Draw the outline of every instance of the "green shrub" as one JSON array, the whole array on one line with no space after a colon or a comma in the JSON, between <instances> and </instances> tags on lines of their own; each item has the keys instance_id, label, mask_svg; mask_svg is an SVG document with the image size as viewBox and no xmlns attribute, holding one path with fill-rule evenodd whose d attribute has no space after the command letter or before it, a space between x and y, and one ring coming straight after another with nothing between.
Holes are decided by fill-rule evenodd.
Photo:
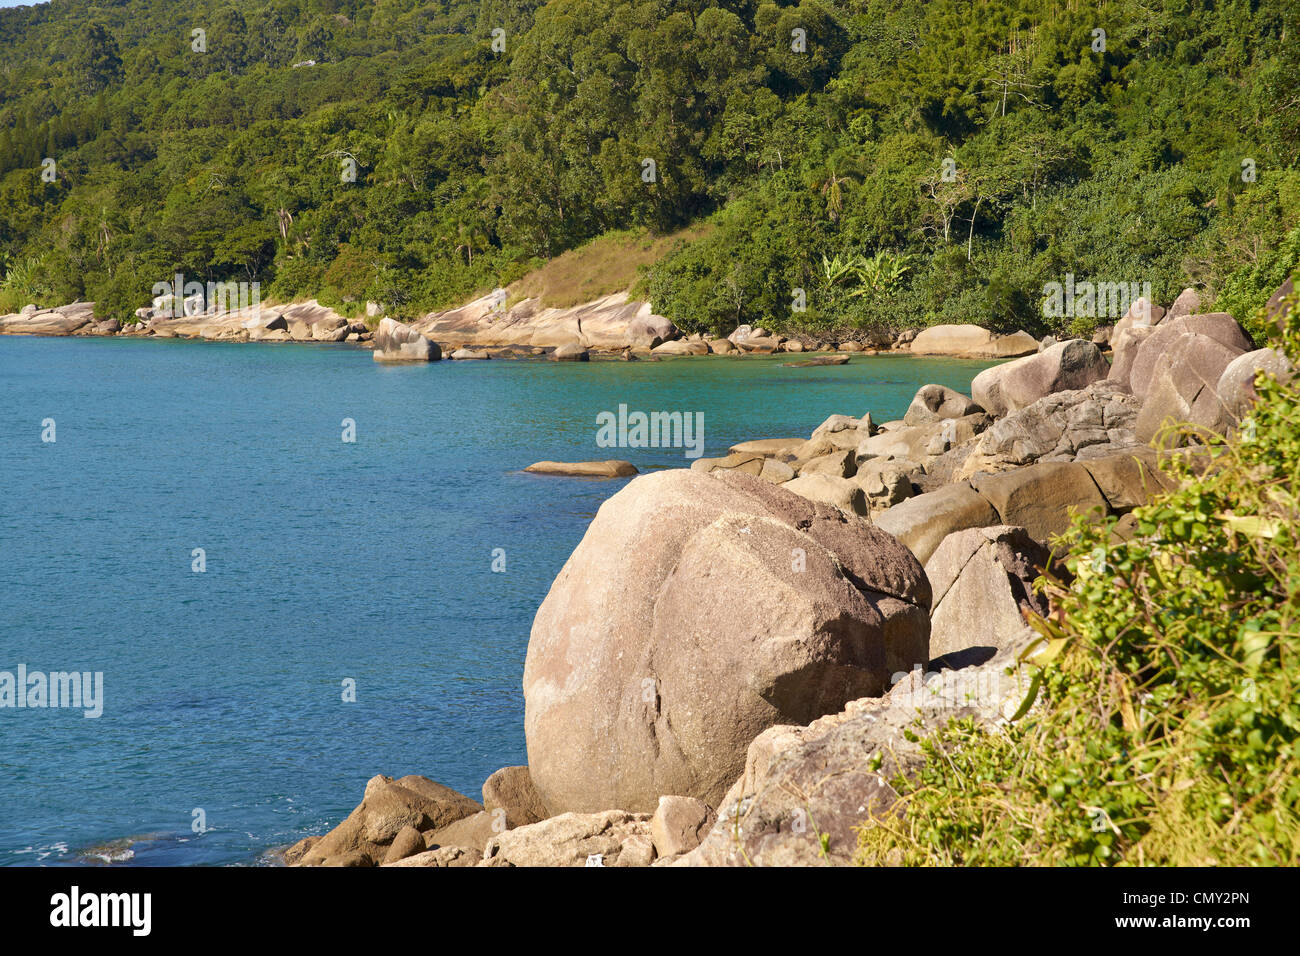
<instances>
[{"instance_id":1,"label":"green shrub","mask_svg":"<svg viewBox=\"0 0 1300 956\"><path fill-rule=\"evenodd\" d=\"M928 864L1236 865L1300 862L1300 506L1295 483L1300 467L1300 387L1264 377L1257 384L1261 399L1234 438L1182 433L1206 446L1195 471L1188 456L1172 457L1170 467L1185 484L1137 509L1134 536L1125 542L1112 535L1113 521L1094 525L1081 518L1059 544L1069 550L1073 584L1044 581L1055 606L1051 619L1035 622L1043 637L1032 660L1038 704L1002 733L955 721L923 743L928 758L918 776L894 781L903 799L894 813L861 827L858 862ZM1300 310L1291 310L1279 345L1293 360L1300 355Z\"/></svg>"}]
</instances>

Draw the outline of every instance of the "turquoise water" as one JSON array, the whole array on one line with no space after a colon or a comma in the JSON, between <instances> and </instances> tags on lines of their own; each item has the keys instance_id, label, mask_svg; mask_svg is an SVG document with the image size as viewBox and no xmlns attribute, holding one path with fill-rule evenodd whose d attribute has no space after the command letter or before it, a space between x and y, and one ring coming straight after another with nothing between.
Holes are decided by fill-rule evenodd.
<instances>
[{"instance_id":1,"label":"turquoise water","mask_svg":"<svg viewBox=\"0 0 1300 956\"><path fill-rule=\"evenodd\" d=\"M789 370L770 358L567 364L495 361L384 368L363 351L324 346L0 337L0 440L3 486L0 508L0 671L90 671L104 674L103 715L89 719L73 709L0 709L0 865L116 860L150 864L255 863L267 849L328 829L354 808L369 776L420 773L474 796L493 769L525 762L520 682L532 615L598 506L626 482L532 476L518 471L533 461L627 458L644 470L688 465L679 449L598 449L596 414L616 410L704 412L706 455L745 439L805 435L833 412L899 418L919 385L934 381L963 389L987 363L892 356L856 357L846 366ZM344 418L355 420L356 442L342 441ZM42 442L45 419L54 419L55 442ZM504 550L505 572L492 572L495 549ZM205 551L205 571L192 570L196 547ZM342 700L347 679L355 681L356 702Z\"/></svg>"}]
</instances>

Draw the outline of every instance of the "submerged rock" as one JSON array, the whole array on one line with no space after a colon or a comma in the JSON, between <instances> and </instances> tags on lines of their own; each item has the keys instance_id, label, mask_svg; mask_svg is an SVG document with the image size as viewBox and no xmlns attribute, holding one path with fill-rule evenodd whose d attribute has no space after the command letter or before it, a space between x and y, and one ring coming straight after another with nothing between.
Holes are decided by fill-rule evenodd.
<instances>
[{"instance_id":1,"label":"submerged rock","mask_svg":"<svg viewBox=\"0 0 1300 956\"><path fill-rule=\"evenodd\" d=\"M608 460L604 461L570 462L541 461L533 464L524 469L527 473L582 477L616 478L636 475L639 471L632 463L620 460Z\"/></svg>"}]
</instances>

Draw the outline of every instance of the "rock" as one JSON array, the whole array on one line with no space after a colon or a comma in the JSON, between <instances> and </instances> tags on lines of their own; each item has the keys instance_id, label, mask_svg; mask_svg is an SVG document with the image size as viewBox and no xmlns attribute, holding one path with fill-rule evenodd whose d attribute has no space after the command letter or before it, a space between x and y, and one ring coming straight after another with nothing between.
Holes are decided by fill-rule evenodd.
<instances>
[{"instance_id":1,"label":"rock","mask_svg":"<svg viewBox=\"0 0 1300 956\"><path fill-rule=\"evenodd\" d=\"M1159 468L1157 455L1152 448L1141 446L1128 452L1088 461L1081 462L1098 487L1112 512L1121 513L1146 504L1156 495L1176 487L1177 483Z\"/></svg>"},{"instance_id":2,"label":"rock","mask_svg":"<svg viewBox=\"0 0 1300 956\"><path fill-rule=\"evenodd\" d=\"M1201 303L1199 295L1193 288L1186 288L1177 297L1165 316L1167 322L1184 316L1193 315L1200 311Z\"/></svg>"},{"instance_id":3,"label":"rock","mask_svg":"<svg viewBox=\"0 0 1300 956\"><path fill-rule=\"evenodd\" d=\"M1107 377L1109 381L1127 390L1131 390L1130 378L1133 364L1142 345L1155 330L1150 326L1135 326L1116 333L1112 338L1112 364Z\"/></svg>"},{"instance_id":4,"label":"rock","mask_svg":"<svg viewBox=\"0 0 1300 956\"><path fill-rule=\"evenodd\" d=\"M805 350L802 342L796 339L783 342L780 350L784 352L793 353L801 353Z\"/></svg>"},{"instance_id":5,"label":"rock","mask_svg":"<svg viewBox=\"0 0 1300 956\"><path fill-rule=\"evenodd\" d=\"M67 335L80 331L94 321L94 303L78 302L52 309L43 309L26 310L15 315L0 316L0 334Z\"/></svg>"},{"instance_id":6,"label":"rock","mask_svg":"<svg viewBox=\"0 0 1300 956\"><path fill-rule=\"evenodd\" d=\"M799 465L797 471L800 476L829 476L839 479L851 477L856 473L855 451L850 449L831 452L817 457Z\"/></svg>"},{"instance_id":7,"label":"rock","mask_svg":"<svg viewBox=\"0 0 1300 956\"><path fill-rule=\"evenodd\" d=\"M1202 334L1186 333L1172 337L1155 359L1143 391L1144 401L1134 430L1139 440L1148 443L1167 426L1187 422L1223 433L1230 424L1231 416L1220 402L1217 387L1226 368L1243 352ZM1158 329L1143 347L1139 362L1146 356L1148 347L1165 339L1160 334L1169 324ZM1135 364L1134 372L1135 384L1139 369Z\"/></svg>"},{"instance_id":8,"label":"rock","mask_svg":"<svg viewBox=\"0 0 1300 956\"><path fill-rule=\"evenodd\" d=\"M488 778L482 787L483 807L490 813L504 809L507 826L511 828L539 822L548 816L546 809L531 780L527 766L513 766L499 769Z\"/></svg>"},{"instance_id":9,"label":"rock","mask_svg":"<svg viewBox=\"0 0 1300 956\"><path fill-rule=\"evenodd\" d=\"M1023 331L1011 335L997 336L985 329L972 325L939 325L922 330L911 342L910 349L915 354L928 354L978 358L1008 358L1036 353L1038 349L1038 341Z\"/></svg>"},{"instance_id":10,"label":"rock","mask_svg":"<svg viewBox=\"0 0 1300 956\"><path fill-rule=\"evenodd\" d=\"M1038 351L1042 352L1058 344L1058 341L1055 336L1047 335L1039 342Z\"/></svg>"},{"instance_id":11,"label":"rock","mask_svg":"<svg viewBox=\"0 0 1300 956\"><path fill-rule=\"evenodd\" d=\"M917 463L905 460L876 458L868 460L856 473L854 481L864 492L870 513L875 513L899 503L913 495L911 475L918 467Z\"/></svg>"},{"instance_id":12,"label":"rock","mask_svg":"<svg viewBox=\"0 0 1300 956\"><path fill-rule=\"evenodd\" d=\"M533 348L551 349L579 341L583 348L614 352L629 348L650 350L677 336L677 331L669 320L652 312L649 303L630 300L626 292L615 293L569 308L543 308L537 298L525 298L506 308L510 295L505 289L498 289L457 308L425 316L416 323L419 330L432 339L460 346L473 345L481 348L512 345Z\"/></svg>"},{"instance_id":13,"label":"rock","mask_svg":"<svg viewBox=\"0 0 1300 956\"><path fill-rule=\"evenodd\" d=\"M954 531L987 526L999 523L998 515L990 502L964 481L910 498L883 511L872 518L876 526L894 536L905 545L922 561L928 560L942 541Z\"/></svg>"},{"instance_id":14,"label":"rock","mask_svg":"<svg viewBox=\"0 0 1300 956\"><path fill-rule=\"evenodd\" d=\"M569 361L586 362L590 360L590 353L580 345L571 343L557 347L550 355L551 361Z\"/></svg>"},{"instance_id":15,"label":"rock","mask_svg":"<svg viewBox=\"0 0 1300 956\"><path fill-rule=\"evenodd\" d=\"M470 848L481 854L491 838L507 829L507 820L503 815L495 814L484 810L461 819L439 829L431 831L422 838L419 850L431 849L441 846L452 846Z\"/></svg>"},{"instance_id":16,"label":"rock","mask_svg":"<svg viewBox=\"0 0 1300 956\"><path fill-rule=\"evenodd\" d=\"M1172 318L1168 317L1141 343L1132 361L1128 382L1131 391L1140 398L1145 399L1155 374L1155 367L1160 358L1173 348L1177 339L1188 334L1195 334L1218 343L1223 349L1212 350L1216 356L1226 350L1232 357L1254 349L1253 343L1227 312Z\"/></svg>"},{"instance_id":17,"label":"rock","mask_svg":"<svg viewBox=\"0 0 1300 956\"><path fill-rule=\"evenodd\" d=\"M774 459L765 459L760 475L763 480L776 484L781 484L789 481L796 477L794 469L787 463Z\"/></svg>"},{"instance_id":18,"label":"rock","mask_svg":"<svg viewBox=\"0 0 1300 956\"><path fill-rule=\"evenodd\" d=\"M1054 392L1079 389L1107 377L1111 367L1097 346L1081 339L1074 339L1053 346L1038 354L987 369L977 375L971 385L974 401L994 415L1000 416L1021 409Z\"/></svg>"},{"instance_id":19,"label":"rock","mask_svg":"<svg viewBox=\"0 0 1300 956\"><path fill-rule=\"evenodd\" d=\"M349 322L341 316L334 315L322 318L311 326L311 336L314 340L334 342L341 341L349 334Z\"/></svg>"},{"instance_id":20,"label":"rock","mask_svg":"<svg viewBox=\"0 0 1300 956\"><path fill-rule=\"evenodd\" d=\"M386 317L381 321L375 334L375 350L373 355L374 361L391 363L406 362L427 362L440 360L442 356L440 348L413 328ZM299 332L294 329L300 324L296 321L291 327L291 333L295 339L300 338Z\"/></svg>"},{"instance_id":21,"label":"rock","mask_svg":"<svg viewBox=\"0 0 1300 956\"><path fill-rule=\"evenodd\" d=\"M285 866L296 866L310 850L321 838L317 836L308 836L284 850L282 857Z\"/></svg>"},{"instance_id":22,"label":"rock","mask_svg":"<svg viewBox=\"0 0 1300 956\"><path fill-rule=\"evenodd\" d=\"M434 867L439 868L462 867L471 867L476 865L482 860L482 854L469 848L457 846L440 846L440 847L415 854L398 861L382 864L391 867Z\"/></svg>"},{"instance_id":23,"label":"rock","mask_svg":"<svg viewBox=\"0 0 1300 956\"><path fill-rule=\"evenodd\" d=\"M815 443L824 438L828 440L834 449L856 449L861 439L870 431L868 418L865 423L869 426L865 431L862 427L864 423L863 419L837 414L829 417L815 429L810 438L810 442Z\"/></svg>"},{"instance_id":24,"label":"rock","mask_svg":"<svg viewBox=\"0 0 1300 956\"><path fill-rule=\"evenodd\" d=\"M1166 314L1166 310L1162 307L1152 303L1145 297L1141 297L1130 304L1124 315L1115 325L1112 340L1124 331L1135 327L1150 328L1159 324Z\"/></svg>"},{"instance_id":25,"label":"rock","mask_svg":"<svg viewBox=\"0 0 1300 956\"><path fill-rule=\"evenodd\" d=\"M903 419L904 425L913 426L927 424L947 419L956 419L985 411L976 402L954 390L938 384L927 384L917 391Z\"/></svg>"},{"instance_id":26,"label":"rock","mask_svg":"<svg viewBox=\"0 0 1300 956\"><path fill-rule=\"evenodd\" d=\"M1027 667L1017 665L1018 647L975 666L944 667L929 674L901 674L887 697L851 701L843 711L802 726L776 726L759 735L748 748L744 772L719 806L718 819L697 848L672 862L673 866L831 866L851 864L858 848L859 828L885 813L898 799L888 781L899 774L914 775L924 761L919 739L958 717L996 733L1027 693L1030 679Z\"/></svg>"},{"instance_id":27,"label":"rock","mask_svg":"<svg viewBox=\"0 0 1300 956\"><path fill-rule=\"evenodd\" d=\"M471 349L466 347L462 347L451 353L450 359L458 361L491 360L491 355L485 351Z\"/></svg>"},{"instance_id":28,"label":"rock","mask_svg":"<svg viewBox=\"0 0 1300 956\"><path fill-rule=\"evenodd\" d=\"M627 334L628 340L627 345L631 347L653 349L676 335L677 331L670 320L650 312L648 304L645 304L628 324ZM585 324L588 329L592 328L591 315L585 317ZM598 342L602 339L598 328L596 332Z\"/></svg>"},{"instance_id":29,"label":"rock","mask_svg":"<svg viewBox=\"0 0 1300 956\"><path fill-rule=\"evenodd\" d=\"M851 353L861 352L864 348L861 344L855 341L850 340L838 343L838 351L842 352Z\"/></svg>"},{"instance_id":30,"label":"rock","mask_svg":"<svg viewBox=\"0 0 1300 956\"><path fill-rule=\"evenodd\" d=\"M613 806L650 813L664 793L717 801L740 772L748 742L768 725L811 720L850 699L884 692L888 675L927 654L929 590L919 563L894 539L859 519L748 475L674 470L640 476L605 502L549 591L534 621L524 672L525 727L531 777L549 812L590 811ZM729 595L743 581L744 598Z\"/></svg>"},{"instance_id":31,"label":"rock","mask_svg":"<svg viewBox=\"0 0 1300 956\"><path fill-rule=\"evenodd\" d=\"M1141 403L1117 383L1104 379L1082 389L1056 392L1000 419L982 433L955 475L965 479L981 471L994 473L1041 460L1071 460L1094 448L1107 451L1138 444L1135 428Z\"/></svg>"},{"instance_id":32,"label":"rock","mask_svg":"<svg viewBox=\"0 0 1300 956\"><path fill-rule=\"evenodd\" d=\"M723 355L736 353L738 351L732 342L725 339L713 340L708 343L710 351L715 354Z\"/></svg>"},{"instance_id":33,"label":"rock","mask_svg":"<svg viewBox=\"0 0 1300 956\"><path fill-rule=\"evenodd\" d=\"M1286 316L1292 311L1295 292L1293 281L1289 276L1270 297L1265 306L1265 314L1267 323L1276 330L1282 330Z\"/></svg>"},{"instance_id":34,"label":"rock","mask_svg":"<svg viewBox=\"0 0 1300 956\"><path fill-rule=\"evenodd\" d=\"M904 426L894 429L881 428L876 435L861 441L856 450L855 456L858 467L871 458L901 458L922 461L973 439L991 424L992 419L986 413L980 412L959 418L939 420L926 425Z\"/></svg>"},{"instance_id":35,"label":"rock","mask_svg":"<svg viewBox=\"0 0 1300 956\"><path fill-rule=\"evenodd\" d=\"M651 350L653 355L666 356L681 356L708 355L710 350L709 344L702 341L673 340L662 343Z\"/></svg>"},{"instance_id":36,"label":"rock","mask_svg":"<svg viewBox=\"0 0 1300 956\"><path fill-rule=\"evenodd\" d=\"M481 810L482 806L469 798L422 776L410 775L395 781L389 777L377 776L368 781L362 803L337 827L321 838L303 855L298 865L376 865L383 862L398 834L408 827L420 832L443 827Z\"/></svg>"},{"instance_id":37,"label":"rock","mask_svg":"<svg viewBox=\"0 0 1300 956\"><path fill-rule=\"evenodd\" d=\"M1093 344L1104 350L1108 348L1114 328L1113 326L1101 326L1096 329L1091 340Z\"/></svg>"},{"instance_id":38,"label":"rock","mask_svg":"<svg viewBox=\"0 0 1300 956\"><path fill-rule=\"evenodd\" d=\"M1086 468L1082 464L1052 462L1037 464L999 475L978 475L970 483L996 510L1003 524L1022 527L1036 540L1047 542L1051 536L1064 532L1071 524L1073 512L1090 512L1098 517L1107 514L1107 502Z\"/></svg>"},{"instance_id":39,"label":"rock","mask_svg":"<svg viewBox=\"0 0 1300 956\"><path fill-rule=\"evenodd\" d=\"M698 458L690 466L692 471L702 472L707 474L716 471L737 471L756 476L761 474L767 459L757 454L734 453L721 458Z\"/></svg>"},{"instance_id":40,"label":"rock","mask_svg":"<svg viewBox=\"0 0 1300 956\"><path fill-rule=\"evenodd\" d=\"M973 325L938 325L922 330L912 341L912 353L920 354L969 355L986 349L992 341L993 335L989 330Z\"/></svg>"},{"instance_id":41,"label":"rock","mask_svg":"<svg viewBox=\"0 0 1300 956\"><path fill-rule=\"evenodd\" d=\"M776 351L782 341L775 337L753 335L741 340L733 340L740 351L764 354L770 354Z\"/></svg>"},{"instance_id":42,"label":"rock","mask_svg":"<svg viewBox=\"0 0 1300 956\"><path fill-rule=\"evenodd\" d=\"M1295 371L1285 356L1270 347L1245 353L1235 358L1224 368L1215 390L1233 425L1245 416L1258 398L1255 383L1256 374L1260 372L1284 381L1290 381Z\"/></svg>"},{"instance_id":43,"label":"rock","mask_svg":"<svg viewBox=\"0 0 1300 956\"><path fill-rule=\"evenodd\" d=\"M810 500L832 505L846 512L864 517L869 515L870 511L863 489L853 481L827 473L801 473L800 476L788 481L783 485L785 489Z\"/></svg>"},{"instance_id":44,"label":"rock","mask_svg":"<svg viewBox=\"0 0 1300 956\"><path fill-rule=\"evenodd\" d=\"M956 532L946 537L925 565L933 590L931 658L974 648L1006 649L1018 643L1026 623L1025 613L1046 616L1049 606L1044 596L1034 592L1033 581L1049 567L1050 553L1022 528L994 526Z\"/></svg>"},{"instance_id":45,"label":"rock","mask_svg":"<svg viewBox=\"0 0 1300 956\"><path fill-rule=\"evenodd\" d=\"M728 453L751 453L773 458L779 458L785 453L791 453L792 458L794 450L803 445L806 440L801 438L775 438L773 439L762 439L743 442L731 446Z\"/></svg>"},{"instance_id":46,"label":"rock","mask_svg":"<svg viewBox=\"0 0 1300 956\"><path fill-rule=\"evenodd\" d=\"M393 863L411 856L426 851L425 840L418 830L411 826L407 826L402 828L394 838L381 864Z\"/></svg>"},{"instance_id":47,"label":"rock","mask_svg":"<svg viewBox=\"0 0 1300 956\"><path fill-rule=\"evenodd\" d=\"M605 461L569 462L543 461L532 464L523 470L529 473L567 476L609 478L626 477L638 474L637 468L629 462L620 460L607 460Z\"/></svg>"},{"instance_id":48,"label":"rock","mask_svg":"<svg viewBox=\"0 0 1300 956\"><path fill-rule=\"evenodd\" d=\"M658 806L651 820L651 837L657 857L662 858L675 857L694 849L716 820L716 815L708 805L697 799L690 797L664 795L660 797Z\"/></svg>"},{"instance_id":49,"label":"rock","mask_svg":"<svg viewBox=\"0 0 1300 956\"><path fill-rule=\"evenodd\" d=\"M788 363L784 363L783 367L794 368L804 368L826 366L834 366L847 364L850 360L849 355L830 355L828 356L819 356L797 362Z\"/></svg>"},{"instance_id":50,"label":"rock","mask_svg":"<svg viewBox=\"0 0 1300 956\"><path fill-rule=\"evenodd\" d=\"M803 442L790 453L783 454L779 457L790 464L797 472L809 463L814 460L833 453L838 450L828 436L823 435Z\"/></svg>"},{"instance_id":51,"label":"rock","mask_svg":"<svg viewBox=\"0 0 1300 956\"><path fill-rule=\"evenodd\" d=\"M541 822L506 831L493 837L486 848L481 866L575 867L592 865L625 867L650 865L655 857L649 814L632 814L618 809L592 813L564 813Z\"/></svg>"}]
</instances>

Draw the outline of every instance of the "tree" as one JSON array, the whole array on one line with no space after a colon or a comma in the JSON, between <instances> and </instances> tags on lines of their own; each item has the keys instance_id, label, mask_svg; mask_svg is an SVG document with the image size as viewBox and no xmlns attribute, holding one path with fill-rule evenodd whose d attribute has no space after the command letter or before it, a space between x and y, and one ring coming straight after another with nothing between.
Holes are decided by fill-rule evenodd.
<instances>
[{"instance_id":1,"label":"tree","mask_svg":"<svg viewBox=\"0 0 1300 956\"><path fill-rule=\"evenodd\" d=\"M85 95L92 95L121 80L123 76L122 62L117 41L101 24L91 22L83 26L76 36L73 55L71 61L79 91Z\"/></svg>"}]
</instances>

